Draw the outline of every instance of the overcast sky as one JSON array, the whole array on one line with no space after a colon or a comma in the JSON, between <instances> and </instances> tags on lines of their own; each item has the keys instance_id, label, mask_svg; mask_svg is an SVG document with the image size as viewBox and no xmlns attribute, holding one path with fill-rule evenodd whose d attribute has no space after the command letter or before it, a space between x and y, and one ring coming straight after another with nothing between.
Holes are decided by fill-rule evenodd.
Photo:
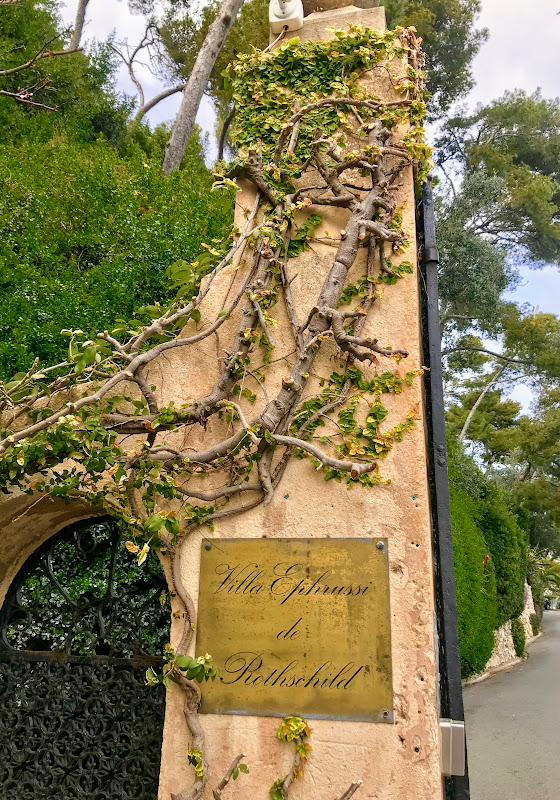
<instances>
[{"instance_id":1,"label":"overcast sky","mask_svg":"<svg viewBox=\"0 0 560 800\"><path fill-rule=\"evenodd\" d=\"M560 0L482 0L482 12L479 25L489 28L490 37L474 61L475 87L465 101L472 107L479 103L486 103L503 95L504 91L519 88L531 93L540 87L544 96L550 98L560 96L560 15ZM117 39L128 37L131 42L136 42L144 29L143 17L130 14L126 0L90 0L85 38L105 39L115 30ZM541 311L560 314L560 273L555 266L540 270L524 270L522 283L512 295L516 300L538 306ZM161 103L151 112L149 119L152 124L173 119L180 101L179 94ZM199 113L199 124L213 134L214 118L211 102L205 99ZM162 86L147 70L141 70L147 98L156 93ZM118 81L121 90L134 95L133 88L125 69L120 71ZM71 25L77 0L68 0L62 16Z\"/></svg>"}]
</instances>

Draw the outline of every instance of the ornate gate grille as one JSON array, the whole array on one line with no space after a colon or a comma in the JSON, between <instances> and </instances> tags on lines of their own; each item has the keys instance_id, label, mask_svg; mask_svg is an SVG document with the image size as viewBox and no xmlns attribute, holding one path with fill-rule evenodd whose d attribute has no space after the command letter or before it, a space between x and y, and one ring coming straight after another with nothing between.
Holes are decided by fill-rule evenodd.
<instances>
[{"instance_id":1,"label":"ornate gate grille","mask_svg":"<svg viewBox=\"0 0 560 800\"><path fill-rule=\"evenodd\" d=\"M91 521L64 530L36 552L21 570L13 584L0 613L0 800L128 800L157 800L164 707L164 693L144 686L146 666L157 665L168 634L169 607L163 603L166 584L156 557L139 570L120 544L117 530L110 520Z\"/></svg>"}]
</instances>

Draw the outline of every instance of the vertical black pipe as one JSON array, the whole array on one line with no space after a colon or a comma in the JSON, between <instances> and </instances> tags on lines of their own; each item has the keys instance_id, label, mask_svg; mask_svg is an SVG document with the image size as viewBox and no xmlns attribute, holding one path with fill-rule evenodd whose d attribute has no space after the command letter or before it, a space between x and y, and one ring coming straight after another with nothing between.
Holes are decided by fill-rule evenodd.
<instances>
[{"instance_id":1,"label":"vertical black pipe","mask_svg":"<svg viewBox=\"0 0 560 800\"><path fill-rule=\"evenodd\" d=\"M428 452L428 471L431 501L439 663L440 717L459 721L464 719L461 678L450 508L443 389L438 287L438 253L436 243L434 206L431 186L428 181L424 187L418 215L418 229L422 253L420 261L422 272L422 320L424 365L429 368L425 375ZM455 776L446 779L446 800L469 800L469 781L467 772L464 776Z\"/></svg>"}]
</instances>

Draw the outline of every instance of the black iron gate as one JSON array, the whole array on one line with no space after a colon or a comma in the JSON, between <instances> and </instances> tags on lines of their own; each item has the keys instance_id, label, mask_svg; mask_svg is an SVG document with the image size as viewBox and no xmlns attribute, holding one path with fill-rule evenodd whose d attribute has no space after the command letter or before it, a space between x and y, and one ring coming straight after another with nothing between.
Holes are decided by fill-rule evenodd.
<instances>
[{"instance_id":1,"label":"black iron gate","mask_svg":"<svg viewBox=\"0 0 560 800\"><path fill-rule=\"evenodd\" d=\"M464 720L460 663L450 510L442 371L438 285L438 253L436 244L434 207L431 185L426 183L417 211L417 228L419 236L422 295L423 362L429 369L425 377L428 445L428 469L431 503L438 645L440 717L460 722ZM470 800L468 772L465 768L465 775L455 775L445 779L445 800Z\"/></svg>"},{"instance_id":2,"label":"black iron gate","mask_svg":"<svg viewBox=\"0 0 560 800\"><path fill-rule=\"evenodd\" d=\"M113 522L95 519L66 529L47 542L26 562L13 583L0 612L0 799L5 800L81 800L153 800L157 798L165 697L163 691L145 686L146 666L159 666L169 627L169 607L165 600L166 583L155 556L138 569L122 545Z\"/></svg>"}]
</instances>

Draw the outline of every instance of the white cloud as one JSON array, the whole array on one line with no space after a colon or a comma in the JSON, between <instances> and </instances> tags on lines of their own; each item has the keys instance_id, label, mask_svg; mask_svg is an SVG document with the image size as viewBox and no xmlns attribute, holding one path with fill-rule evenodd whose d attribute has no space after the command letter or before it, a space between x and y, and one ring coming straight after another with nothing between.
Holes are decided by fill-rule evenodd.
<instances>
[{"instance_id":1,"label":"white cloud","mask_svg":"<svg viewBox=\"0 0 560 800\"><path fill-rule=\"evenodd\" d=\"M474 61L474 76L477 83L468 100L486 103L501 96L507 90L518 88L531 92L541 86L544 97L557 97L560 93L558 61L560 38L560 4L549 0L482 0L481 26L489 28L490 38Z\"/></svg>"},{"instance_id":2,"label":"white cloud","mask_svg":"<svg viewBox=\"0 0 560 800\"><path fill-rule=\"evenodd\" d=\"M130 13L126 0L90 0L88 7L84 32L84 40L94 40L104 41L114 33L117 41L127 39L132 45L140 40L145 28L146 21L144 16ZM181 94L176 94L159 103L147 116L147 120L153 125L174 120L181 101ZM142 85L147 99L154 96L164 87L162 81L155 77L148 68L139 64L135 71ZM198 122L205 130L214 131L215 117L211 101L205 97L199 111ZM136 98L136 90L124 64L117 73L118 90ZM74 21L77 0L68 0L61 9L61 14L65 23L71 26Z\"/></svg>"}]
</instances>

